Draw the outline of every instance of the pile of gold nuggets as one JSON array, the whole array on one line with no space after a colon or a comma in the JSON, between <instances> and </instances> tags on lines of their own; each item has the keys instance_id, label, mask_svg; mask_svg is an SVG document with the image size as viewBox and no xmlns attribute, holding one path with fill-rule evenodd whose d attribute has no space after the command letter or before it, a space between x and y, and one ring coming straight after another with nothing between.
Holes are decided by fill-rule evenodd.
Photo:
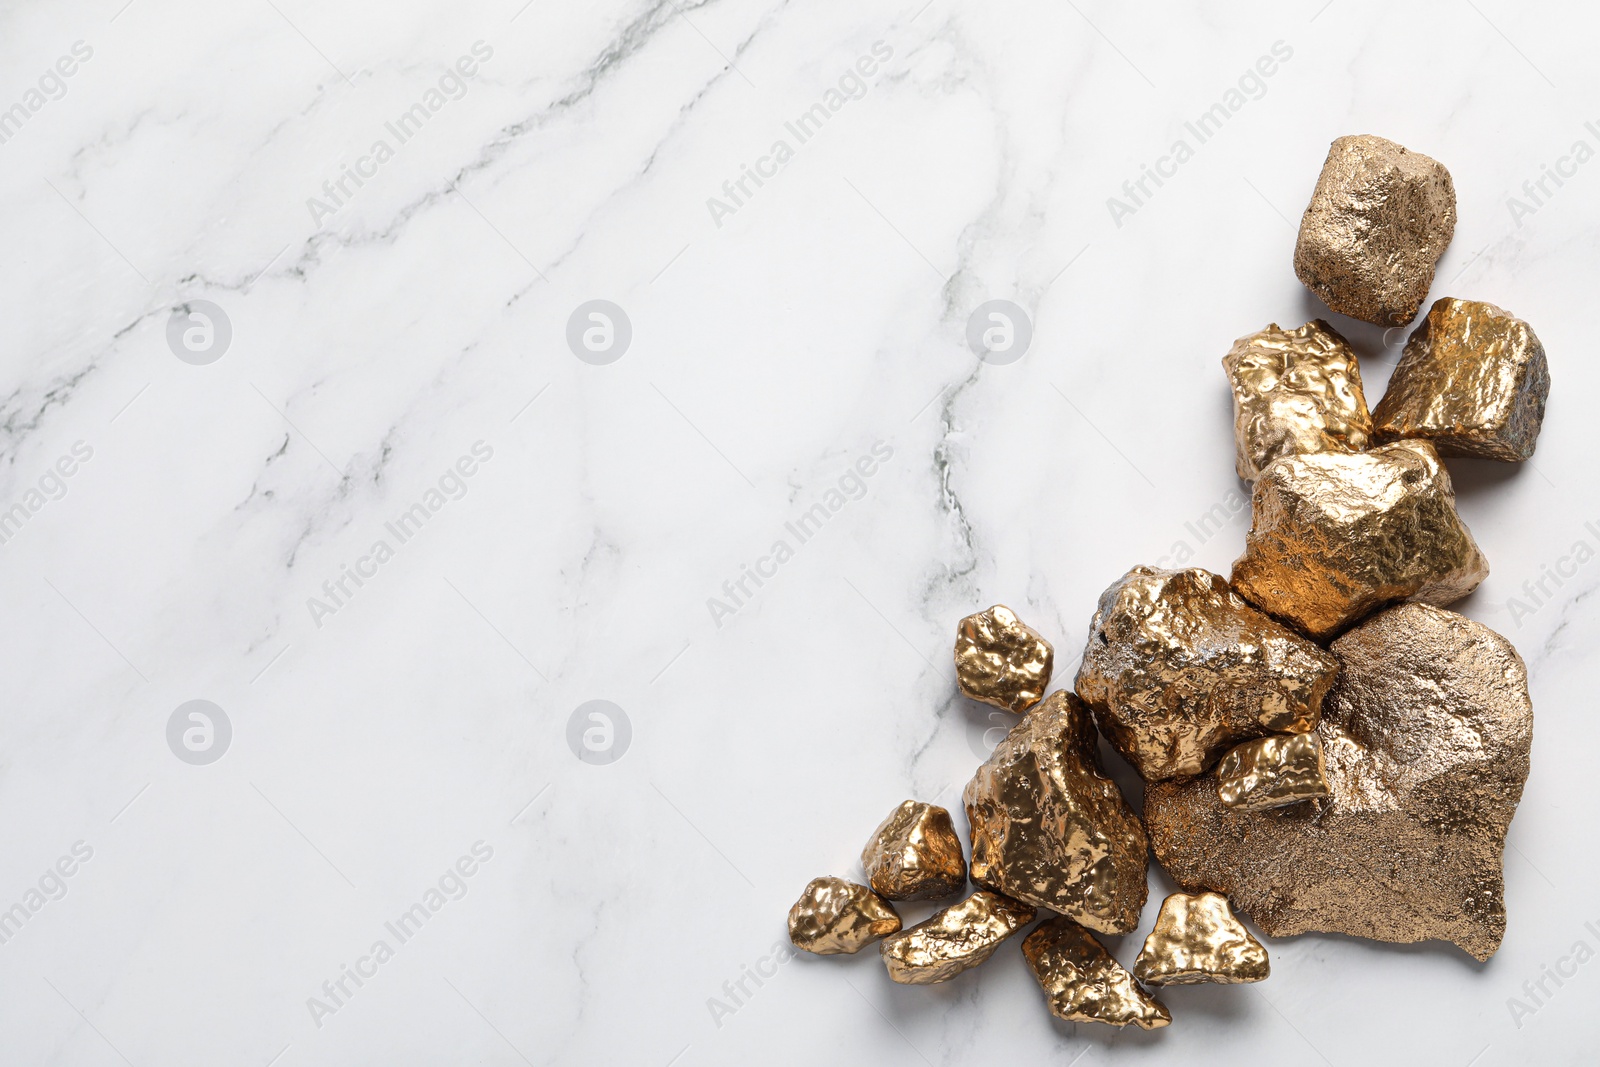
<instances>
[{"instance_id":1,"label":"pile of gold nuggets","mask_svg":"<svg viewBox=\"0 0 1600 1067\"><path fill-rule=\"evenodd\" d=\"M1529 324L1486 302L1442 298L1411 333L1382 401L1369 413L1351 344L1321 319L1289 331L1274 325L1238 340L1222 361L1234 392L1237 475L1253 484L1251 529L1229 579L1201 569L1132 568L1101 595L1073 690L1046 694L1055 666L1052 645L1003 605L961 620L953 653L961 693L1022 716L964 789L971 869L946 809L908 799L885 818L861 853L867 885L827 876L812 881L788 915L792 943L815 954L854 953L875 942L894 982L942 983L982 963L1042 912L1050 916L1022 939L1022 953L1056 1017L1149 1029L1168 1025L1171 1013L1147 989L1175 983L1260 981L1269 975L1268 952L1235 915L1236 907L1269 937L1326 931L1392 942L1451 941L1481 961L1495 953L1505 930L1502 847L1529 769L1532 712L1524 663L1506 638L1446 608L1482 583L1489 566L1459 515L1442 454L1519 462L1533 455L1550 385L1545 354ZM1297 276L1333 310L1381 326L1403 325L1416 317L1456 224L1453 181L1442 164L1376 136L1335 140L1300 226L1294 260ZM1129 973L1094 935L1134 932L1146 901L1150 848L1181 890L1166 899ZM1103 771L1096 751L1100 734L1145 780L1142 818ZM978 890L906 930L891 902L944 899L964 893L969 875Z\"/></svg>"}]
</instances>

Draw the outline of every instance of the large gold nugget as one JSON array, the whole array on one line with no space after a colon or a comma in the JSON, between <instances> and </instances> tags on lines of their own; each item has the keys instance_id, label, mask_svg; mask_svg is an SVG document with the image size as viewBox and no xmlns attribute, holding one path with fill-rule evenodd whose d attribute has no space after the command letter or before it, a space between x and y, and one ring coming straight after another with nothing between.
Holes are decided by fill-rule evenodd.
<instances>
[{"instance_id":1,"label":"large gold nugget","mask_svg":"<svg viewBox=\"0 0 1600 1067\"><path fill-rule=\"evenodd\" d=\"M1432 283L1437 263L1452 238L1457 217L1452 177L1441 163L1378 136L1343 136L1333 142L1300 225L1293 263L1298 278L1334 311L1381 326L1402 326L1414 319Z\"/></svg>"},{"instance_id":2,"label":"large gold nugget","mask_svg":"<svg viewBox=\"0 0 1600 1067\"><path fill-rule=\"evenodd\" d=\"M1245 603L1221 577L1198 568L1172 572L1139 565L1106 590L1098 604L1076 682L1077 693L1093 707L1100 727L1120 753L1149 781L1199 774L1239 741L1278 731L1302 732L1316 727L1323 698L1338 668L1333 656Z\"/></svg>"},{"instance_id":3,"label":"large gold nugget","mask_svg":"<svg viewBox=\"0 0 1600 1067\"><path fill-rule=\"evenodd\" d=\"M1354 455L1330 453L1284 457L1271 464L1255 484L1252 521L1245 552L1233 565L1232 586L1247 600L1316 639L1325 640L1379 607L1408 598L1444 606L1472 592L1488 574L1489 566L1457 512L1450 476L1431 445L1423 441L1400 441Z\"/></svg>"},{"instance_id":4,"label":"large gold nugget","mask_svg":"<svg viewBox=\"0 0 1600 1067\"><path fill-rule=\"evenodd\" d=\"M824 876L812 880L789 912L788 924L791 941L797 947L816 954L854 954L867 945L901 929L901 920L891 906L866 887L836 877Z\"/></svg>"},{"instance_id":5,"label":"large gold nugget","mask_svg":"<svg viewBox=\"0 0 1600 1067\"><path fill-rule=\"evenodd\" d=\"M958 686L965 696L1017 713L1023 713L1043 696L1053 673L1053 648L1040 634L1023 624L1011 610L1003 605L997 605L986 611L966 617L959 622L954 652Z\"/></svg>"},{"instance_id":6,"label":"large gold nugget","mask_svg":"<svg viewBox=\"0 0 1600 1067\"><path fill-rule=\"evenodd\" d=\"M1140 982L1152 985L1190 984L1208 982L1231 984L1258 982L1268 977L1271 969L1265 948L1235 917L1225 896L1210 891L1196 895L1177 893L1164 899L1155 925L1136 959L1134 973Z\"/></svg>"},{"instance_id":7,"label":"large gold nugget","mask_svg":"<svg viewBox=\"0 0 1600 1067\"><path fill-rule=\"evenodd\" d=\"M1146 993L1087 930L1063 916L1044 922L1024 939L1022 950L1027 963L1045 993L1051 1014L1070 1022L1100 1022L1120 1028L1132 1023L1146 1030L1167 1026L1171 1021L1170 1011L1162 1004Z\"/></svg>"},{"instance_id":8,"label":"large gold nugget","mask_svg":"<svg viewBox=\"0 0 1600 1067\"><path fill-rule=\"evenodd\" d=\"M1431 441L1441 454L1471 456L1517 462L1533 456L1551 382L1543 346L1527 323L1489 303L1448 298L1437 300L1420 326L1412 334L1375 414L1379 439L1423 438Z\"/></svg>"},{"instance_id":9,"label":"large gold nugget","mask_svg":"<svg viewBox=\"0 0 1600 1067\"><path fill-rule=\"evenodd\" d=\"M1219 798L1228 807L1254 812L1329 795L1320 736L1314 731L1304 733L1270 736L1243 744L1229 751L1218 764L1215 773Z\"/></svg>"},{"instance_id":10,"label":"large gold nugget","mask_svg":"<svg viewBox=\"0 0 1600 1067\"><path fill-rule=\"evenodd\" d=\"M966 885L966 865L961 843L954 830L950 815L944 807L908 800L900 804L877 829L862 852L861 861L873 891L891 900L921 900L942 899L961 891Z\"/></svg>"},{"instance_id":11,"label":"large gold nugget","mask_svg":"<svg viewBox=\"0 0 1600 1067\"><path fill-rule=\"evenodd\" d=\"M1016 725L967 784L963 798L972 831L971 880L1025 902L1064 914L1093 929L1108 933L1128 932L1136 926L1147 895L1148 840L1144 829L1115 784L1101 772L1096 751L1096 734L1088 707L1072 693L1057 691Z\"/></svg>"},{"instance_id":12,"label":"large gold nugget","mask_svg":"<svg viewBox=\"0 0 1600 1067\"><path fill-rule=\"evenodd\" d=\"M1532 720L1525 665L1507 640L1480 624L1431 605L1405 604L1386 611L1335 641L1332 649L1341 662L1341 673L1326 702L1320 727L1331 795L1326 799L1260 812L1241 811L1223 804L1210 777L1151 785L1146 791L1144 812L1158 860L1183 888L1220 890L1271 937L1323 931L1397 942L1451 940L1482 961L1499 947L1506 922L1501 865L1505 836L1528 773Z\"/></svg>"},{"instance_id":13,"label":"large gold nugget","mask_svg":"<svg viewBox=\"0 0 1600 1067\"><path fill-rule=\"evenodd\" d=\"M982 890L938 912L928 919L883 941L879 948L892 981L904 984L932 984L947 981L987 960L1003 942L1035 918L1035 909L997 893Z\"/></svg>"}]
</instances>

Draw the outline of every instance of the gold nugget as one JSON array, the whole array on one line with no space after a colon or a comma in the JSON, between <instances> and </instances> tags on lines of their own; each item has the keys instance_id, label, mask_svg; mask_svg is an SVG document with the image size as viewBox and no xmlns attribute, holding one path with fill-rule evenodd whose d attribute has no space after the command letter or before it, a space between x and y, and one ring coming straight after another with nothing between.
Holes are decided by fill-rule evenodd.
<instances>
[{"instance_id":1,"label":"gold nugget","mask_svg":"<svg viewBox=\"0 0 1600 1067\"><path fill-rule=\"evenodd\" d=\"M921 900L942 899L961 891L966 886L966 865L961 843L954 830L950 815L944 807L908 800L900 804L877 829L862 852L861 861L872 890L889 900Z\"/></svg>"},{"instance_id":2,"label":"gold nugget","mask_svg":"<svg viewBox=\"0 0 1600 1067\"><path fill-rule=\"evenodd\" d=\"M1087 930L1063 916L1044 922L1024 939L1022 950L1027 963L1045 993L1051 1014L1066 1021L1100 1022L1120 1028L1132 1022L1145 1030L1168 1026L1172 1015L1164 1005L1146 993Z\"/></svg>"},{"instance_id":3,"label":"gold nugget","mask_svg":"<svg viewBox=\"0 0 1600 1067\"><path fill-rule=\"evenodd\" d=\"M966 696L1017 713L1022 713L1042 697L1052 676L1053 648L1042 636L1022 623L1010 609L1001 604L986 611L966 617L959 624L954 653L958 687Z\"/></svg>"},{"instance_id":4,"label":"gold nugget","mask_svg":"<svg viewBox=\"0 0 1600 1067\"><path fill-rule=\"evenodd\" d=\"M1176 893L1164 899L1155 925L1136 959L1134 973L1140 982L1152 985L1191 984L1205 982L1231 984L1259 982L1269 976L1270 966L1266 950L1235 917L1225 896L1210 891L1196 895Z\"/></svg>"},{"instance_id":5,"label":"gold nugget","mask_svg":"<svg viewBox=\"0 0 1600 1067\"><path fill-rule=\"evenodd\" d=\"M901 920L891 906L866 887L836 877L824 876L812 880L789 912L788 924L791 941L797 947L816 954L854 954L867 945L901 929Z\"/></svg>"},{"instance_id":6,"label":"gold nugget","mask_svg":"<svg viewBox=\"0 0 1600 1067\"><path fill-rule=\"evenodd\" d=\"M997 893L982 889L958 903L941 910L925 921L883 941L879 950L892 980L904 984L932 984L947 981L987 960L1001 943L1034 919L1036 909Z\"/></svg>"},{"instance_id":7,"label":"gold nugget","mask_svg":"<svg viewBox=\"0 0 1600 1067\"><path fill-rule=\"evenodd\" d=\"M1471 456L1516 462L1533 456L1551 382L1543 346L1527 323L1489 303L1448 298L1437 300L1422 323L1411 335L1375 416L1380 439L1423 438L1431 441L1441 454Z\"/></svg>"},{"instance_id":8,"label":"gold nugget","mask_svg":"<svg viewBox=\"0 0 1600 1067\"><path fill-rule=\"evenodd\" d=\"M1320 736L1313 732L1270 736L1245 743L1228 752L1218 764L1215 774L1219 799L1227 806L1240 810L1255 811L1278 807L1329 795Z\"/></svg>"}]
</instances>

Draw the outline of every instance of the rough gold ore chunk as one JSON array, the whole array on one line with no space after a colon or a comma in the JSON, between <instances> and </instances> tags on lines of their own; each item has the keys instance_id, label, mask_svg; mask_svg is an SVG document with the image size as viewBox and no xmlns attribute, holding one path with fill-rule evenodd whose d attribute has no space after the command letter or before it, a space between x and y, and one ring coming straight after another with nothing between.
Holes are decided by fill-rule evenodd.
<instances>
[{"instance_id":1,"label":"rough gold ore chunk","mask_svg":"<svg viewBox=\"0 0 1600 1067\"><path fill-rule=\"evenodd\" d=\"M824 876L812 880L789 912L788 923L791 941L798 948L817 954L854 954L867 945L901 929L901 920L891 906L868 888L836 877Z\"/></svg>"},{"instance_id":2,"label":"rough gold ore chunk","mask_svg":"<svg viewBox=\"0 0 1600 1067\"><path fill-rule=\"evenodd\" d=\"M1146 993L1086 929L1062 916L1041 924L1025 938L1021 951L1045 994L1052 1015L1070 1022L1098 1022L1122 1028L1131 1022L1148 1031L1171 1024L1169 1009Z\"/></svg>"},{"instance_id":3,"label":"rough gold ore chunk","mask_svg":"<svg viewBox=\"0 0 1600 1067\"><path fill-rule=\"evenodd\" d=\"M1312 732L1269 736L1245 743L1229 751L1218 764L1215 774L1219 799L1228 807L1254 812L1329 795L1320 736Z\"/></svg>"},{"instance_id":4,"label":"rough gold ore chunk","mask_svg":"<svg viewBox=\"0 0 1600 1067\"><path fill-rule=\"evenodd\" d=\"M1199 568L1176 571L1137 566L1106 590L1100 598L1076 681L1076 691L1093 708L1100 727L1114 746L1148 781L1199 774L1239 741L1278 731L1300 732L1315 728L1324 696L1338 668L1332 655L1253 608L1231 590L1223 578Z\"/></svg>"},{"instance_id":5,"label":"rough gold ore chunk","mask_svg":"<svg viewBox=\"0 0 1600 1067\"><path fill-rule=\"evenodd\" d=\"M1057 690L1013 728L967 785L963 796L972 834L971 880L1025 902L1056 911L1100 932L1117 933L1134 930L1147 895L1148 838L1114 782L1102 773L1096 751L1096 734L1088 707L1072 693Z\"/></svg>"},{"instance_id":6,"label":"rough gold ore chunk","mask_svg":"<svg viewBox=\"0 0 1600 1067\"><path fill-rule=\"evenodd\" d=\"M1379 607L1408 598L1444 606L1472 592L1488 574L1489 566L1457 512L1450 476L1429 442L1408 440L1380 446L1359 455L1329 453L1284 457L1271 464L1256 483L1253 496L1253 520L1244 554L1233 564L1232 585L1246 600L1318 640L1325 640Z\"/></svg>"},{"instance_id":7,"label":"rough gold ore chunk","mask_svg":"<svg viewBox=\"0 0 1600 1067\"><path fill-rule=\"evenodd\" d=\"M1422 438L1432 441L1440 453L1518 462L1533 456L1551 382L1543 346L1528 323L1489 303L1448 298L1437 300L1410 338L1375 414L1379 439Z\"/></svg>"},{"instance_id":8,"label":"rough gold ore chunk","mask_svg":"<svg viewBox=\"0 0 1600 1067\"><path fill-rule=\"evenodd\" d=\"M1357 452L1367 449L1373 428L1362 386L1357 356L1347 341L1320 318L1292 331L1273 325L1237 340L1222 362L1232 386L1235 417L1236 470L1241 480L1254 481L1269 462L1281 455L1332 451Z\"/></svg>"},{"instance_id":9,"label":"rough gold ore chunk","mask_svg":"<svg viewBox=\"0 0 1600 1067\"><path fill-rule=\"evenodd\" d=\"M1134 974L1140 982L1156 986L1209 982L1232 984L1259 982L1269 976L1270 968L1267 952L1234 915L1225 896L1210 891L1194 895L1175 893L1164 899L1155 925L1135 961Z\"/></svg>"},{"instance_id":10,"label":"rough gold ore chunk","mask_svg":"<svg viewBox=\"0 0 1600 1067\"><path fill-rule=\"evenodd\" d=\"M1210 777L1156 784L1146 789L1145 816L1159 861L1183 888L1221 890L1270 937L1324 931L1394 942L1450 940L1482 961L1499 947L1506 922L1501 865L1504 839L1527 777L1533 719L1524 664L1508 641L1480 624L1432 605L1404 604L1378 615L1332 643L1342 671L1327 699L1320 728L1331 796L1310 803L1258 812L1239 811L1223 804Z\"/></svg>"},{"instance_id":11,"label":"rough gold ore chunk","mask_svg":"<svg viewBox=\"0 0 1600 1067\"><path fill-rule=\"evenodd\" d=\"M959 622L954 652L958 686L965 696L1017 713L1022 713L1042 698L1053 672L1053 648L1042 636L1021 622L1008 607L997 605L986 611L966 617Z\"/></svg>"},{"instance_id":12,"label":"rough gold ore chunk","mask_svg":"<svg viewBox=\"0 0 1600 1067\"><path fill-rule=\"evenodd\" d=\"M947 981L987 960L1002 942L1034 919L1035 908L994 892L980 890L958 903L943 909L924 921L883 941L879 948L891 979L902 984L932 984Z\"/></svg>"},{"instance_id":13,"label":"rough gold ore chunk","mask_svg":"<svg viewBox=\"0 0 1600 1067\"><path fill-rule=\"evenodd\" d=\"M1380 326L1402 326L1413 319L1431 287L1437 263L1452 238L1457 218L1452 177L1441 163L1378 136L1343 136L1333 142L1300 225L1293 263L1298 278L1334 311Z\"/></svg>"},{"instance_id":14,"label":"rough gold ore chunk","mask_svg":"<svg viewBox=\"0 0 1600 1067\"><path fill-rule=\"evenodd\" d=\"M861 861L872 890L889 900L930 900L950 897L966 886L966 864L961 843L954 830L950 814L945 808L908 799L895 808L877 829L862 852Z\"/></svg>"}]
</instances>

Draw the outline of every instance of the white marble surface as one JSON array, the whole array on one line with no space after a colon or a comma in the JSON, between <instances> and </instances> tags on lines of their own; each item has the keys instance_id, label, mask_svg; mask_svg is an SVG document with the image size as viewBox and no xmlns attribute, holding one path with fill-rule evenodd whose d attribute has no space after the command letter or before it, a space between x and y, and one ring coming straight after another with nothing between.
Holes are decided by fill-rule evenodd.
<instances>
[{"instance_id":1,"label":"white marble surface","mask_svg":"<svg viewBox=\"0 0 1600 1067\"><path fill-rule=\"evenodd\" d=\"M0 551L8 682L0 741L0 903L27 916L0 947L0 1063L114 1065L747 1064L1593 1062L1600 963L1587 960L1520 1019L1507 1004L1580 942L1600 950L1593 816L1600 519L1591 430L1600 378L1592 348L1600 163L1587 161L1521 219L1507 201L1582 140L1600 149L1594 14L1573 4L1212 3L1155 14L1097 0L790 4L759 0L463 0L454 4L14 0L0 9L0 109L20 103L5 141L0 509L24 508ZM1537 714L1532 772L1507 851L1508 936L1487 966L1445 946L1390 947L1330 936L1272 942L1274 977L1261 987L1173 990L1170 1030L1125 1034L1052 1022L1013 944L978 972L933 990L891 986L874 957L768 963L790 902L814 874L853 874L865 834L906 795L955 803L993 724L952 692L947 648L960 615L1005 600L1076 656L1098 591L1130 565L1183 553L1224 571L1241 546L1246 515L1203 537L1188 526L1235 492L1221 356L1235 335L1324 313L1290 270L1294 228L1331 138L1379 132L1448 163L1461 218L1434 292L1496 301L1532 321L1549 350L1555 385L1535 470L1454 462L1464 512L1495 570L1462 610L1512 636L1530 664ZM1106 204L1279 43L1292 53L1160 189L1117 225ZM707 608L878 443L891 453L824 525L724 619ZM990 298L1019 302L1036 323L1031 349L1015 364L980 366L963 341L968 315ZM579 361L563 339L573 309L596 298L625 308L633 341L609 366ZM621 760L594 766L568 749L568 717L593 698L622 706L633 734ZM221 760L190 766L166 742L173 709L199 698L224 708L233 736ZM221 307L233 334L220 360L193 366L168 350L171 309L192 300ZM1379 396L1399 339L1336 319L1362 348L1370 395ZM383 938L394 951L328 1013L307 1004ZM450 894L404 944L386 928L442 879ZM771 175L726 212L706 206L747 164ZM1509 605L1549 565L1570 571L1526 618ZM405 543L384 527L418 503L440 505ZM838 105L804 143L785 126L817 103ZM387 126L420 102L428 119L403 145ZM321 590L349 565L371 575L334 602ZM735 1000L726 987L758 964L777 973ZM1156 908L1117 951L1129 963Z\"/></svg>"}]
</instances>

